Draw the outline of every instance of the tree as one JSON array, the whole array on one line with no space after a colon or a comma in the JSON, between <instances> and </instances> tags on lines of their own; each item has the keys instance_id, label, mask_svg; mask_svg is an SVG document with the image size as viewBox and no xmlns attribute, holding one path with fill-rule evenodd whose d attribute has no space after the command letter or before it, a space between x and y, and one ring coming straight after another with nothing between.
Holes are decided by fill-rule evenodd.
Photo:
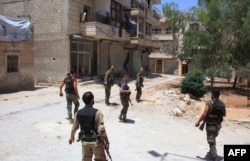
<instances>
[{"instance_id":1,"label":"tree","mask_svg":"<svg viewBox=\"0 0 250 161\"><path fill-rule=\"evenodd\" d=\"M167 43L163 44L163 49L166 53L170 51L174 56L178 53L175 52L175 49L177 46L176 36L178 36L180 31L184 31L184 29L186 25L186 21L185 14L180 11L177 3L171 2L172 3L167 3L163 4L162 8L163 12L164 17L165 15L166 21L169 25L169 28L172 32L173 40L171 43Z\"/></svg>"}]
</instances>

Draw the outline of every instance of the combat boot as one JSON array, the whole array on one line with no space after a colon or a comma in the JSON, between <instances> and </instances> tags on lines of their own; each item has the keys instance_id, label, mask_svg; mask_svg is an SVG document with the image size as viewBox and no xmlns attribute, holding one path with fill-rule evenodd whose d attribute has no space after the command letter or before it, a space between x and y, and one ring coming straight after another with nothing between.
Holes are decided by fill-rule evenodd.
<instances>
[{"instance_id":1,"label":"combat boot","mask_svg":"<svg viewBox=\"0 0 250 161\"><path fill-rule=\"evenodd\" d=\"M119 115L119 120L123 121L121 120L124 120L122 118L122 114Z\"/></svg>"},{"instance_id":2,"label":"combat boot","mask_svg":"<svg viewBox=\"0 0 250 161\"><path fill-rule=\"evenodd\" d=\"M126 122L126 114L123 114L123 119L122 117L123 122Z\"/></svg>"}]
</instances>

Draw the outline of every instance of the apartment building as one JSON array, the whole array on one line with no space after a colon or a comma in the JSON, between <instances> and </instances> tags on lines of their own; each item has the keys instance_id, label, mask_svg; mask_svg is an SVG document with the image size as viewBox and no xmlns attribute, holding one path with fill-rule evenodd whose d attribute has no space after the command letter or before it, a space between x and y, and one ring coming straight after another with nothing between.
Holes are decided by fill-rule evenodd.
<instances>
[{"instance_id":1,"label":"apartment building","mask_svg":"<svg viewBox=\"0 0 250 161\"><path fill-rule=\"evenodd\" d=\"M34 70L33 72L34 64L33 45L31 27L29 20L18 19L14 19L3 16L0 15L0 93L15 92L21 90L29 90L34 88Z\"/></svg>"},{"instance_id":2,"label":"apartment building","mask_svg":"<svg viewBox=\"0 0 250 161\"><path fill-rule=\"evenodd\" d=\"M167 17L164 17L160 19L160 25L158 26L153 26L152 29L153 40L159 43L159 47L153 48L151 53L149 57L150 59L150 68L152 72L159 73L171 74L182 75L188 72L189 68L191 69L191 65L188 59L187 60L183 60L177 57L181 52L183 47L182 43L182 39L183 35L182 36L181 32L177 33L173 33L173 32L170 28L169 23L166 18Z\"/></svg>"},{"instance_id":3,"label":"apartment building","mask_svg":"<svg viewBox=\"0 0 250 161\"><path fill-rule=\"evenodd\" d=\"M34 51L34 75L36 83L44 82L49 83L59 82L70 69L74 69L77 73L78 78L103 75L110 65L114 65L117 72L128 72L131 74L136 73L140 66L149 66L149 60L148 56L152 48L160 45L152 39L151 31L152 29L152 24L159 25L159 12L153 6L162 2L159 0L70 0L2 0L0 3L0 14L12 17L28 17L32 24L34 37L33 39L34 43L33 47Z\"/></svg>"}]
</instances>

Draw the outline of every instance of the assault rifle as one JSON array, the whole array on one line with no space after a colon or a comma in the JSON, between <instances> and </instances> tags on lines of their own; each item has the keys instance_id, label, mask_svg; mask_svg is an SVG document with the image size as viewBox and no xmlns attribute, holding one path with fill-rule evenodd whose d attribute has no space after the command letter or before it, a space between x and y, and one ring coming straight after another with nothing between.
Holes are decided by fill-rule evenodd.
<instances>
[{"instance_id":1,"label":"assault rifle","mask_svg":"<svg viewBox=\"0 0 250 161\"><path fill-rule=\"evenodd\" d=\"M110 159L112 161L112 159L111 155L109 151L109 147L108 149L107 144L105 140L106 139L102 139L104 138L100 135L102 134L99 134L99 137L98 137L101 142L103 142L105 151L106 153Z\"/></svg>"},{"instance_id":2,"label":"assault rifle","mask_svg":"<svg viewBox=\"0 0 250 161\"><path fill-rule=\"evenodd\" d=\"M128 99L130 104L132 105L130 106L133 106L132 102L130 98L131 92L128 94ZM117 85L119 87L121 87L121 82L118 82Z\"/></svg>"}]
</instances>

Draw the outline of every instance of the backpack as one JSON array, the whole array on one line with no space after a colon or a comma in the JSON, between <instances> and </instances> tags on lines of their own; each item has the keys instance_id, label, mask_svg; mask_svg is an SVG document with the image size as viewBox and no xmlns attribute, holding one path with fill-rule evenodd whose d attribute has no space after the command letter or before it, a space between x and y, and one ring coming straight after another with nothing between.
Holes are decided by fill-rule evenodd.
<instances>
[{"instance_id":1,"label":"backpack","mask_svg":"<svg viewBox=\"0 0 250 161\"><path fill-rule=\"evenodd\" d=\"M74 88L74 82L72 77L71 76L67 76L64 81L65 81L66 87L65 88L65 92L70 94L74 94L75 93Z\"/></svg>"}]
</instances>

